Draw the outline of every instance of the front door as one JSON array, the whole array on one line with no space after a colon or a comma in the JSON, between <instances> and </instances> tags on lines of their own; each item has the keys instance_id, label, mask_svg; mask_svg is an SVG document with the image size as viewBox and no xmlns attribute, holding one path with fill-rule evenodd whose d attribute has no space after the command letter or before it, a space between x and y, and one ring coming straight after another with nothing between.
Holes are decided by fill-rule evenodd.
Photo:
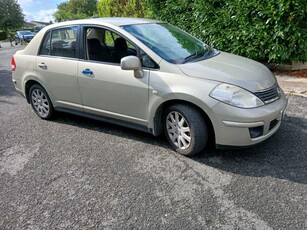
<instances>
[{"instance_id":1,"label":"front door","mask_svg":"<svg viewBox=\"0 0 307 230\"><path fill-rule=\"evenodd\" d=\"M125 56L133 55L137 56L137 50L133 45L116 33L105 28L95 27L84 27L84 59L79 61L78 72L78 78L83 105L86 112L92 113L140 125L147 126L148 102L148 93L149 71L144 71L144 78L135 78L133 71L122 70L120 66L120 59Z\"/></svg>"},{"instance_id":2,"label":"front door","mask_svg":"<svg viewBox=\"0 0 307 230\"><path fill-rule=\"evenodd\" d=\"M79 82L81 95L85 111L96 114L118 119L143 125L147 125L148 103L148 87L149 71L144 71L144 77L140 79L134 77L133 71L128 71L122 70L120 66L116 64L84 61L80 61L78 71Z\"/></svg>"}]
</instances>

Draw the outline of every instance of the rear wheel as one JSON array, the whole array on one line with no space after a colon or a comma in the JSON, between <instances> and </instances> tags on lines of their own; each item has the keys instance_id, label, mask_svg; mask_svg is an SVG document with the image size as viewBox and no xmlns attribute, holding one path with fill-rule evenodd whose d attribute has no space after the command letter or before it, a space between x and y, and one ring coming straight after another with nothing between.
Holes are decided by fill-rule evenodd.
<instances>
[{"instance_id":1,"label":"rear wheel","mask_svg":"<svg viewBox=\"0 0 307 230\"><path fill-rule=\"evenodd\" d=\"M166 111L163 118L164 120L164 128L166 137L171 146L179 153L183 155L190 156L198 153L202 151L205 147L208 141L208 131L207 126L203 118L198 110L191 106L186 105L182 104L177 104L169 107Z\"/></svg>"},{"instance_id":2,"label":"rear wheel","mask_svg":"<svg viewBox=\"0 0 307 230\"><path fill-rule=\"evenodd\" d=\"M31 105L34 111L40 118L45 119L51 119L51 118L54 113L53 106L49 97L47 93L44 89L44 88L37 84L36 84L32 86L31 87L29 91L29 97Z\"/></svg>"}]
</instances>

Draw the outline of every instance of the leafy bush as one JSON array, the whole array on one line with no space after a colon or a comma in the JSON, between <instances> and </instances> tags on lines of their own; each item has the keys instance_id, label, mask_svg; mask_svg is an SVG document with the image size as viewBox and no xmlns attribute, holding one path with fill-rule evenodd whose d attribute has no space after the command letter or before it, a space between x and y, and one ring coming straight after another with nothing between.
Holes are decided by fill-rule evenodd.
<instances>
[{"instance_id":1,"label":"leafy bush","mask_svg":"<svg viewBox=\"0 0 307 230\"><path fill-rule=\"evenodd\" d=\"M0 32L0 41L3 40L7 39L6 34L5 32Z\"/></svg>"},{"instance_id":2,"label":"leafy bush","mask_svg":"<svg viewBox=\"0 0 307 230\"><path fill-rule=\"evenodd\" d=\"M201 0L147 0L149 6L152 13L150 16L172 23L192 34L218 49L244 56L260 61L267 62L285 63L295 61L307 61L307 0L209 0L205 1Z\"/></svg>"}]
</instances>

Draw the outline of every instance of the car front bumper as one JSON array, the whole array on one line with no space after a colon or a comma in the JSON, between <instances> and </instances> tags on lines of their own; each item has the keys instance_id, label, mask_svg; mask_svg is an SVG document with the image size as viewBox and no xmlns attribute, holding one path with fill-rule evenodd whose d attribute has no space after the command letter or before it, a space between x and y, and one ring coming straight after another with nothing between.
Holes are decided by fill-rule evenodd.
<instances>
[{"instance_id":1,"label":"car front bumper","mask_svg":"<svg viewBox=\"0 0 307 230\"><path fill-rule=\"evenodd\" d=\"M213 123L215 134L217 148L234 147L243 147L257 144L265 140L274 134L279 128L286 109L288 100L282 92L282 96L276 101L260 107L251 109L246 109L238 108L221 103L219 103L212 108L215 115L216 116Z\"/></svg>"}]
</instances>

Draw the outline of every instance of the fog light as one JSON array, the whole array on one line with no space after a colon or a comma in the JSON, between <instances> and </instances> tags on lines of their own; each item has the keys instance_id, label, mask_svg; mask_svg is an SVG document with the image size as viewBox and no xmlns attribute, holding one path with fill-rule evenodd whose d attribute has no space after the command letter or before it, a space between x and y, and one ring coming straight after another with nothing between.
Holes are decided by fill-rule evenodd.
<instances>
[{"instance_id":1,"label":"fog light","mask_svg":"<svg viewBox=\"0 0 307 230\"><path fill-rule=\"evenodd\" d=\"M250 137L252 138L256 138L262 136L263 134L263 126L259 126L257 127L249 128Z\"/></svg>"}]
</instances>

